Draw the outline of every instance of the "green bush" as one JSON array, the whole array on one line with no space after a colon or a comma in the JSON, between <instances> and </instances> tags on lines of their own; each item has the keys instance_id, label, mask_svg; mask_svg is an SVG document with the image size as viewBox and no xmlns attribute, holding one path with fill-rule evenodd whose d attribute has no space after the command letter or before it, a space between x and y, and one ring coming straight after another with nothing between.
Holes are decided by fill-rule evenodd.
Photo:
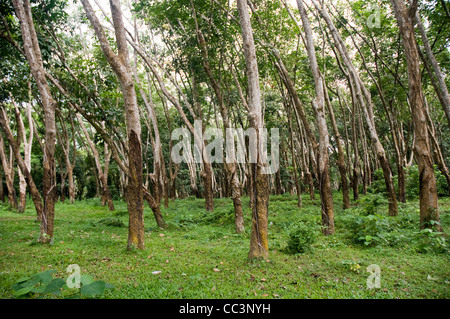
<instances>
[{"instance_id":1,"label":"green bush","mask_svg":"<svg viewBox=\"0 0 450 319\"><path fill-rule=\"evenodd\" d=\"M390 217L377 214L370 214L366 216L354 216L346 221L347 237L354 243L369 246L375 246L382 244L394 245L398 239L396 234L400 234L397 231L397 224L396 219Z\"/></svg>"},{"instance_id":2,"label":"green bush","mask_svg":"<svg viewBox=\"0 0 450 319\"><path fill-rule=\"evenodd\" d=\"M215 208L214 211L210 212L206 211L202 212L198 218L198 223L207 224L217 224L221 225L226 224L230 224L234 223L235 219L235 215L234 210L233 208L222 207L220 208Z\"/></svg>"},{"instance_id":3,"label":"green bush","mask_svg":"<svg viewBox=\"0 0 450 319\"><path fill-rule=\"evenodd\" d=\"M442 197L445 196L449 196L449 193L447 181L444 175L438 170L436 166L435 167L435 171L437 192L438 196Z\"/></svg>"},{"instance_id":4,"label":"green bush","mask_svg":"<svg viewBox=\"0 0 450 319\"><path fill-rule=\"evenodd\" d=\"M380 168L373 172L373 180L371 184L368 188L368 192L370 193L379 194L385 194L386 192L386 186L382 169Z\"/></svg>"},{"instance_id":5,"label":"green bush","mask_svg":"<svg viewBox=\"0 0 450 319\"><path fill-rule=\"evenodd\" d=\"M449 251L446 244L446 240L442 232L437 232L430 228L426 228L415 233L415 235L413 238L413 244L417 252L424 253L432 252L437 253L444 253Z\"/></svg>"},{"instance_id":6,"label":"green bush","mask_svg":"<svg viewBox=\"0 0 450 319\"><path fill-rule=\"evenodd\" d=\"M419 173L418 166L416 165L412 165L406 169L406 182L405 180L406 195L408 199L413 199L418 198L419 194Z\"/></svg>"},{"instance_id":7,"label":"green bush","mask_svg":"<svg viewBox=\"0 0 450 319\"><path fill-rule=\"evenodd\" d=\"M288 234L289 238L287 244L287 252L291 254L297 254L306 252L311 251L312 245L316 242L318 233L316 226L311 226L308 224L300 222L295 224L288 229Z\"/></svg>"},{"instance_id":8,"label":"green bush","mask_svg":"<svg viewBox=\"0 0 450 319\"><path fill-rule=\"evenodd\" d=\"M388 202L384 195L382 194L375 194L373 195L367 196L360 200L359 202L360 206L360 210L365 214L363 215L379 214L381 213L380 209L384 208L382 207L387 207Z\"/></svg>"}]
</instances>

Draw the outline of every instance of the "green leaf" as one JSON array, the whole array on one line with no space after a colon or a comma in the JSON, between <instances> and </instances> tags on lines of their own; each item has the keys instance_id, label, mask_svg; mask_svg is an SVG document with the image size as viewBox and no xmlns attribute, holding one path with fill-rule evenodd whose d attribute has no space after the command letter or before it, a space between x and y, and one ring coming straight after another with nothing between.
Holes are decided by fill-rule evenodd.
<instances>
[{"instance_id":1,"label":"green leaf","mask_svg":"<svg viewBox=\"0 0 450 319\"><path fill-rule=\"evenodd\" d=\"M44 292L45 293L51 293L57 295L58 295L61 293L61 289L65 283L65 280L61 278L55 278L49 283Z\"/></svg>"},{"instance_id":2,"label":"green leaf","mask_svg":"<svg viewBox=\"0 0 450 319\"><path fill-rule=\"evenodd\" d=\"M22 288L14 292L15 297L16 296L19 296L24 295L30 292L32 288L33 287L26 287Z\"/></svg>"},{"instance_id":3,"label":"green leaf","mask_svg":"<svg viewBox=\"0 0 450 319\"><path fill-rule=\"evenodd\" d=\"M35 276L37 275L33 276L28 280L24 282L20 283L21 287L32 287L39 283L41 279Z\"/></svg>"},{"instance_id":4,"label":"green leaf","mask_svg":"<svg viewBox=\"0 0 450 319\"><path fill-rule=\"evenodd\" d=\"M96 281L94 279L92 276L88 275L83 275L80 277L80 281L82 285L88 285Z\"/></svg>"},{"instance_id":5,"label":"green leaf","mask_svg":"<svg viewBox=\"0 0 450 319\"><path fill-rule=\"evenodd\" d=\"M28 280L32 278L30 277L23 277L16 281L17 284L23 282L24 282Z\"/></svg>"},{"instance_id":6,"label":"green leaf","mask_svg":"<svg viewBox=\"0 0 450 319\"><path fill-rule=\"evenodd\" d=\"M42 272L35 275L36 279L37 277L41 283L41 284L45 284L45 285L51 282L52 280L52 274L56 272L56 270L49 270Z\"/></svg>"},{"instance_id":7,"label":"green leaf","mask_svg":"<svg viewBox=\"0 0 450 319\"><path fill-rule=\"evenodd\" d=\"M103 294L104 290L106 285L104 281L96 281L87 285L83 285L81 288L81 294L87 296L94 296Z\"/></svg>"},{"instance_id":8,"label":"green leaf","mask_svg":"<svg viewBox=\"0 0 450 319\"><path fill-rule=\"evenodd\" d=\"M34 293L44 293L45 289L46 291L47 286L45 285L39 285L38 287L34 287L30 290Z\"/></svg>"}]
</instances>

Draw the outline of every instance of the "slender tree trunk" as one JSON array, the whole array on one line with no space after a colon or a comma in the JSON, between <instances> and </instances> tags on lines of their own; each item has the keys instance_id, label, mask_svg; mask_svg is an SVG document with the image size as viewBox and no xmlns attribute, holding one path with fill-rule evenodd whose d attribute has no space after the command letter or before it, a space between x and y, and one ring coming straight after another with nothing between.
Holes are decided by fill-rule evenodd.
<instances>
[{"instance_id":1,"label":"slender tree trunk","mask_svg":"<svg viewBox=\"0 0 450 319\"><path fill-rule=\"evenodd\" d=\"M424 63L430 63L432 67L432 72L430 72L430 78L436 77L437 82L432 80L432 83L438 96L440 102L444 110L449 125L450 127L450 95L443 75L440 67L434 55L430 44L423 24L418 9L415 16L415 21L419 30L426 55L428 62L424 58Z\"/></svg>"},{"instance_id":2,"label":"slender tree trunk","mask_svg":"<svg viewBox=\"0 0 450 319\"><path fill-rule=\"evenodd\" d=\"M209 61L207 44L202 32L199 28L197 21L196 14L193 1L191 0L191 6L192 6L195 23L198 42L201 50L203 66L213 89L218 102L219 109L222 116L224 131L231 127L227 109L225 105L223 95L221 83L214 77ZM236 170L236 163L233 159L232 163L225 162L224 165L226 178L224 179L226 185L230 184L231 194L232 196L235 214L235 228L237 233L242 233L244 230L243 210L241 200L240 189L240 185ZM205 180L205 184L206 186L211 176L207 176ZM194 91L196 91L196 82L193 83ZM212 168L209 166L208 170ZM206 169L204 173L207 173Z\"/></svg>"},{"instance_id":3,"label":"slender tree trunk","mask_svg":"<svg viewBox=\"0 0 450 319\"><path fill-rule=\"evenodd\" d=\"M441 148L436 137L436 132L435 127L430 115L427 100L425 96L424 100L425 104L425 110L427 118L428 128L428 132L430 136L432 146L431 148L438 168L446 179L448 189L448 193L450 197L450 173L448 168L445 162L444 157L442 153Z\"/></svg>"},{"instance_id":4,"label":"slender tree trunk","mask_svg":"<svg viewBox=\"0 0 450 319\"><path fill-rule=\"evenodd\" d=\"M30 67L33 76L37 84L43 106L45 133L45 140L43 164L43 180L42 184L43 200L44 205L41 223L41 228L40 241L44 243L50 243L53 237L54 215L54 207L57 196L56 183L56 174L54 154L55 152L55 138L56 134L55 113L56 103L51 94L50 89L46 80L37 35L34 27L29 0L20 1L18 0L12 0L21 28L24 52Z\"/></svg>"},{"instance_id":5,"label":"slender tree trunk","mask_svg":"<svg viewBox=\"0 0 450 319\"><path fill-rule=\"evenodd\" d=\"M0 126L5 134L6 138L11 146L16 160L20 169L24 176L30 192L36 210L37 216L37 220L41 221L43 214L43 209L42 199L38 189L35 184L31 174L20 153L20 148L18 144L14 138L10 128L9 123L6 112L3 108L0 108ZM3 143L3 138L1 133L0 136L0 144ZM0 154L2 151L3 147L0 145Z\"/></svg>"},{"instance_id":6,"label":"slender tree trunk","mask_svg":"<svg viewBox=\"0 0 450 319\"><path fill-rule=\"evenodd\" d=\"M344 150L342 146L341 140L341 136L339 132L334 114L333 108L330 101L326 87L324 85L325 99L331 121L335 137L338 151L338 155L337 164L341 179L341 184L343 199L343 209L347 209L350 208L349 189L347 177L347 171L346 167Z\"/></svg>"},{"instance_id":7,"label":"slender tree trunk","mask_svg":"<svg viewBox=\"0 0 450 319\"><path fill-rule=\"evenodd\" d=\"M355 89L355 94L363 112L364 117L372 139L375 152L383 170L383 173L389 200L389 215L394 216L398 214L397 198L393 182L392 174L385 150L379 139L376 129L373 111L373 104L370 93L363 83L351 60L350 56L341 37L328 14L320 5L316 0L312 0L314 5L326 22L334 40L335 45L339 52L342 58L344 63L347 67Z\"/></svg>"},{"instance_id":8,"label":"slender tree trunk","mask_svg":"<svg viewBox=\"0 0 450 319\"><path fill-rule=\"evenodd\" d=\"M88 0L82 0L82 4L89 19L100 42L101 49L116 75L119 80L124 100L125 116L126 120L128 147L128 182L126 188L126 197L129 216L128 245L128 249L136 248L140 249L144 249L144 229L143 206L143 169L141 135L141 128L135 88L131 69L129 64L126 34L122 18L122 13L119 0L110 0L111 13L118 47L118 55L114 53L109 44L103 29L94 12Z\"/></svg>"},{"instance_id":9,"label":"slender tree trunk","mask_svg":"<svg viewBox=\"0 0 450 319\"><path fill-rule=\"evenodd\" d=\"M329 136L325 118L325 95L324 90L325 86L323 77L319 69L317 61L312 32L305 8L302 0L296 0L301 17L306 40L306 44L310 67L314 79L316 96L312 103L316 115L316 119L319 135L319 144L317 158L320 191L322 207L322 217L323 235L329 235L334 234L334 213L332 192L329 171L329 156L328 152L329 144Z\"/></svg>"},{"instance_id":10,"label":"slender tree trunk","mask_svg":"<svg viewBox=\"0 0 450 319\"><path fill-rule=\"evenodd\" d=\"M0 133L0 158L4 171L6 186L7 191L8 195L8 201L11 208L16 209L18 208L17 197L16 192L14 186L14 168L12 150L10 153L9 160L6 154L5 145L2 135Z\"/></svg>"},{"instance_id":11,"label":"slender tree trunk","mask_svg":"<svg viewBox=\"0 0 450 319\"><path fill-rule=\"evenodd\" d=\"M114 206L109 188L107 179L107 175L105 175L104 171L101 166L100 155L95 145L91 139L89 133L84 125L80 114L76 112L76 117L83 132L94 159L95 169L98 177L101 197L105 204L107 203L110 211L114 211ZM105 142L105 149L107 149L107 145Z\"/></svg>"},{"instance_id":12,"label":"slender tree trunk","mask_svg":"<svg viewBox=\"0 0 450 319\"><path fill-rule=\"evenodd\" d=\"M213 172L210 166L208 155L205 149L205 143L196 133L193 125L187 117L179 100L172 95L168 90L162 79L151 62L149 61L149 57L139 48L137 44L130 40L129 42L142 58L155 77L164 95L177 109L185 125L194 136L194 139L198 138L195 143L200 146L201 149L202 161L204 169L202 172L202 177L205 183L205 206L208 211L213 211L214 207L213 198L213 191L212 187L213 181ZM196 119L197 117L194 112L191 104L181 89L173 78L167 72L164 74L169 77L171 81L176 87L178 92L181 96L192 117ZM165 71L167 71L161 66L159 66Z\"/></svg>"},{"instance_id":13,"label":"slender tree trunk","mask_svg":"<svg viewBox=\"0 0 450 319\"><path fill-rule=\"evenodd\" d=\"M248 92L249 120L250 126L256 130L258 153L261 146L259 132L263 126L263 121L261 109L261 95L259 85L258 65L257 64L256 53L248 8L245 0L238 0L237 5L240 18L240 22L243 41L243 46L248 82ZM268 176L263 172L264 164L259 154L257 155L257 163L251 163L251 177L253 181L254 202L252 212L252 226L250 244L249 259L258 258L264 258L268 256L268 235L267 231L268 221L268 203L269 199L268 184Z\"/></svg>"},{"instance_id":14,"label":"slender tree trunk","mask_svg":"<svg viewBox=\"0 0 450 319\"><path fill-rule=\"evenodd\" d=\"M424 95L423 95L418 51L414 34L413 22L416 14L417 6L417 1L413 1L409 7L406 6L403 0L391 0L396 18L398 24L406 58L409 84L409 99L411 106L411 112L414 123L415 137L414 152L419 170L419 177L420 229L436 227L439 230L443 230L439 223L433 226L431 222L440 222L440 217L438 207L438 198L437 194L436 181L430 149L426 115L426 111L424 105Z\"/></svg>"},{"instance_id":15,"label":"slender tree trunk","mask_svg":"<svg viewBox=\"0 0 450 319\"><path fill-rule=\"evenodd\" d=\"M3 170L4 172L3 167L0 159L0 168L1 166L0 175L0 202L2 202L2 204L5 200L4 192L3 181L3 172L2 174Z\"/></svg>"},{"instance_id":16,"label":"slender tree trunk","mask_svg":"<svg viewBox=\"0 0 450 319\"><path fill-rule=\"evenodd\" d=\"M30 132L29 138L27 138L25 128L20 111L11 93L10 92L10 96L14 106L15 111L15 115L17 126L17 139L19 143L23 143L24 149L24 162L28 170L31 171L31 149L33 138L33 130L31 118L31 105L27 104L26 114L30 125ZM18 168L19 180L19 196L18 213L24 213L26 206L26 199L27 185L25 177L20 168Z\"/></svg>"}]
</instances>

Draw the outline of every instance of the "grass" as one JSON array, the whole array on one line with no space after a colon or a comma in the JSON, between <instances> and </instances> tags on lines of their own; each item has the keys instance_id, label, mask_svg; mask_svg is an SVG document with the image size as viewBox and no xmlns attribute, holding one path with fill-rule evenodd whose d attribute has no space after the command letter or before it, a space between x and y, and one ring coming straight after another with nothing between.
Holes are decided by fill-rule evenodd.
<instances>
[{"instance_id":1,"label":"grass","mask_svg":"<svg viewBox=\"0 0 450 319\"><path fill-rule=\"evenodd\" d=\"M112 284L116 288L107 290L100 298L228 298L232 299L251 298L402 298L449 298L449 253L418 253L412 241L406 240L394 246L386 245L368 246L356 244L348 239L348 220L360 215L367 201L346 211L342 211L340 193L334 195L336 234L328 237L319 235L311 250L303 254L289 254L286 249L290 225L303 222L314 226L320 224L320 200L311 201L304 195L303 208L296 207L296 196L271 196L269 204L269 244L270 254L267 260L247 261L250 232L250 211L247 198L243 198L246 229L245 234L235 235L233 221L233 205L231 199L214 199L215 209L212 213L205 212L203 199L189 198L170 202L169 208L162 208L163 215L168 225L168 229L158 229L148 205L145 209L145 250L126 251L128 217L125 202L115 202L116 212L110 212L99 204L98 198L74 203L57 203L53 246L44 246L38 243L39 226L35 221L35 212L30 199L24 214L17 214L0 203L0 298L14 298L12 286L19 278L54 268L56 277L67 278L66 268L71 264L79 264L82 273ZM399 224L401 233L412 236L418 232L418 201L412 201L400 206ZM381 289L368 289L366 282L369 275L365 268L375 263L381 268ZM443 198L440 202L442 224L447 234L450 224L450 198ZM383 203L377 206L377 213L387 215L387 206ZM49 294L44 298L55 298Z\"/></svg>"}]
</instances>

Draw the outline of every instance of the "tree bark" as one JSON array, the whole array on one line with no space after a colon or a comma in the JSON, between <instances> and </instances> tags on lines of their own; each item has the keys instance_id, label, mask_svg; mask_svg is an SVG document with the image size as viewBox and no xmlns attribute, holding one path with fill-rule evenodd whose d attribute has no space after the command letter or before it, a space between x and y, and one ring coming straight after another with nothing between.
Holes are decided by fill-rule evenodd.
<instances>
[{"instance_id":1,"label":"tree bark","mask_svg":"<svg viewBox=\"0 0 450 319\"><path fill-rule=\"evenodd\" d=\"M438 206L438 198L437 194L436 181L430 149L426 115L426 111L424 105L424 97L422 89L421 74L420 70L418 49L414 35L414 29L413 22L416 14L417 6L417 1L413 1L409 7L406 6L403 0L391 0L398 25L404 48L404 52L406 59L409 84L409 99L411 107L411 112L414 124L415 137L414 152L419 170L419 182L420 228L436 228L442 232L442 227L438 224L433 225L432 221L440 223L440 218Z\"/></svg>"},{"instance_id":2,"label":"tree bark","mask_svg":"<svg viewBox=\"0 0 450 319\"><path fill-rule=\"evenodd\" d=\"M231 128L227 109L225 105L223 95L221 83L214 77L209 61L207 44L202 32L199 28L197 21L196 14L193 1L191 0L191 5L193 10L194 22L195 20L197 38L201 51L203 67L212 87L216 97L221 115L222 115L223 125L225 133L228 128ZM233 163L224 162L225 172L226 176L225 181L230 185L234 208L235 216L235 227L236 233L240 233L244 232L244 226L243 211L240 192L240 185L236 168L236 163L233 159ZM207 177L206 183L211 177Z\"/></svg>"},{"instance_id":3,"label":"tree bark","mask_svg":"<svg viewBox=\"0 0 450 319\"><path fill-rule=\"evenodd\" d=\"M370 93L363 83L350 58L350 56L341 37L328 14L320 5L316 0L312 0L314 5L326 22L331 32L336 47L342 58L344 63L348 69L349 75L354 85L355 92L354 92L363 112L364 118L370 133L376 155L382 167L387 192L389 201L389 216L396 216L398 212L397 198L395 190L393 186L393 179L392 174L385 150L379 139L376 129L373 111L373 104Z\"/></svg>"},{"instance_id":4,"label":"tree bark","mask_svg":"<svg viewBox=\"0 0 450 319\"><path fill-rule=\"evenodd\" d=\"M33 76L37 84L43 106L45 133L45 140L43 164L43 184L42 188L43 194L43 211L41 223L40 238L39 240L44 243L52 243L54 222L54 207L57 196L56 181L56 172L54 155L55 153L55 139L56 133L55 114L56 102L53 98L47 83L37 36L33 22L29 0L12 0L13 4L20 23L20 27L22 32L23 48Z\"/></svg>"},{"instance_id":5,"label":"tree bark","mask_svg":"<svg viewBox=\"0 0 450 319\"><path fill-rule=\"evenodd\" d=\"M2 135L0 133L0 159L2 162L2 166L3 166L6 185L8 196L8 202L11 208L16 209L18 208L17 195L14 186L14 166L12 150L10 149L9 160L6 153L4 140Z\"/></svg>"},{"instance_id":6,"label":"tree bark","mask_svg":"<svg viewBox=\"0 0 450 319\"><path fill-rule=\"evenodd\" d=\"M140 249L144 249L144 229L143 206L143 183L142 170L143 164L142 160L141 129L136 94L131 69L129 65L127 43L125 29L122 18L122 13L119 0L110 0L111 13L118 47L118 54L114 53L109 44L103 29L94 12L88 0L82 0L83 6L98 39L99 39L101 48L108 62L119 80L124 100L125 115L126 121L128 145L128 170L129 176L126 188L126 197L129 216L128 245L128 249L136 248Z\"/></svg>"},{"instance_id":7,"label":"tree bark","mask_svg":"<svg viewBox=\"0 0 450 319\"><path fill-rule=\"evenodd\" d=\"M450 95L443 75L440 67L433 53L423 24L418 9L414 18L417 25L418 29L421 36L424 48L428 61L424 61L424 63L430 63L432 67L432 72L430 72L430 78L436 77L437 83L433 80L432 83L438 96L440 102L444 110L449 125L450 127Z\"/></svg>"},{"instance_id":8,"label":"tree bark","mask_svg":"<svg viewBox=\"0 0 450 319\"><path fill-rule=\"evenodd\" d=\"M334 213L332 192L329 171L329 156L328 152L329 144L329 136L325 118L325 95L324 90L325 86L323 77L319 69L316 56L316 52L314 46L313 36L308 17L302 0L297 0L298 9L299 9L305 35L307 52L311 71L314 79L316 96L312 103L313 108L315 112L317 126L319 134L319 143L317 155L317 159L319 180L319 189L321 197L322 209L322 231L324 235L329 235L334 234Z\"/></svg>"},{"instance_id":9,"label":"tree bark","mask_svg":"<svg viewBox=\"0 0 450 319\"><path fill-rule=\"evenodd\" d=\"M43 209L42 199L38 189L35 184L29 169L28 168L20 153L20 148L18 144L14 138L7 119L6 111L2 108L0 108L0 126L5 134L6 138L11 146L14 153L14 156L22 173L24 176L30 192L36 210L37 216L37 220L41 222L44 207ZM3 138L1 133L0 136L0 144L3 144ZM0 152L4 148L0 145Z\"/></svg>"},{"instance_id":10,"label":"tree bark","mask_svg":"<svg viewBox=\"0 0 450 319\"><path fill-rule=\"evenodd\" d=\"M243 41L243 48L246 65L246 69L248 81L248 92L249 120L250 126L256 130L257 141L257 149L259 154L260 143L259 132L263 126L263 121L261 109L261 95L259 85L259 79L256 52L247 4L245 0L238 0L237 5ZM268 184L268 176L263 172L264 164L258 153L257 163L251 163L251 176L253 183L254 202L252 212L252 226L250 244L249 259L260 258L266 258L268 255L268 235L267 231L268 223L268 203L269 199Z\"/></svg>"},{"instance_id":11,"label":"tree bark","mask_svg":"<svg viewBox=\"0 0 450 319\"><path fill-rule=\"evenodd\" d=\"M25 128L20 111L11 93L10 92L10 96L14 106L16 122L17 124L17 138L19 145L23 142L24 148L24 162L28 170L31 171L31 149L33 138L33 124L31 116L31 105L27 103L26 115L30 124L30 134L27 139ZM24 213L26 206L26 197L27 185L24 174L22 172L19 167L18 171L19 179L19 194L18 213Z\"/></svg>"},{"instance_id":12,"label":"tree bark","mask_svg":"<svg viewBox=\"0 0 450 319\"><path fill-rule=\"evenodd\" d=\"M89 133L84 125L80 114L76 112L76 117L85 137L94 159L95 167L100 184L101 194L102 199L108 204L108 208L110 211L114 211L114 205L108 185L107 177L104 172L102 168L100 159L100 155L95 145L91 139ZM106 141L104 145L107 145Z\"/></svg>"}]
</instances>

